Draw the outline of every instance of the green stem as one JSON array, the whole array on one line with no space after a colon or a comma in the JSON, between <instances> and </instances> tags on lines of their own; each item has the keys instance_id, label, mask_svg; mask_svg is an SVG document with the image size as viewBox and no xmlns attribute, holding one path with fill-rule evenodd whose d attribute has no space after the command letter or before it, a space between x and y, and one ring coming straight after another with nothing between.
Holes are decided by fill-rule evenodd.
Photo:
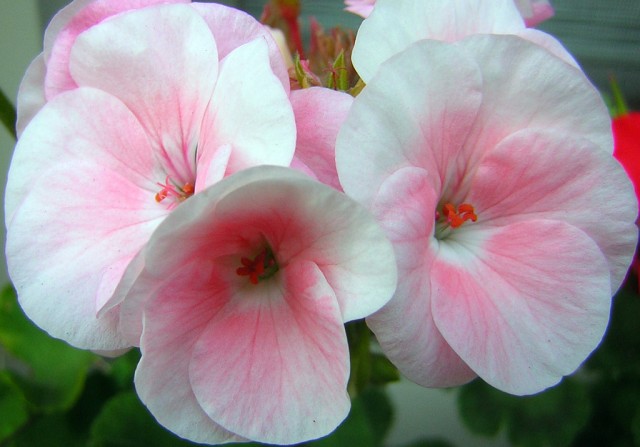
<instances>
[{"instance_id":1,"label":"green stem","mask_svg":"<svg viewBox=\"0 0 640 447\"><path fill-rule=\"evenodd\" d=\"M625 101L618 83L614 75L609 76L611 88L613 94L614 102L616 110L616 117L619 116L626 115L628 112L628 108Z\"/></svg>"},{"instance_id":2,"label":"green stem","mask_svg":"<svg viewBox=\"0 0 640 447\"><path fill-rule=\"evenodd\" d=\"M370 331L364 320L356 320L346 324L346 330L350 351L351 369L351 373L347 389L350 396L353 400L357 396L370 384L372 367L372 361L370 349L370 342L371 336Z\"/></svg>"}]
</instances>

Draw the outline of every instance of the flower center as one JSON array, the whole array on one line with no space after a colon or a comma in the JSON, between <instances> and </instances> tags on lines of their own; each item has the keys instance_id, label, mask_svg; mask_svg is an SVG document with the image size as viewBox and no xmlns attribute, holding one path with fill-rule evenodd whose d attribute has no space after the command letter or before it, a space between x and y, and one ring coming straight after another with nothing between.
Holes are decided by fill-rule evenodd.
<instances>
[{"instance_id":1,"label":"flower center","mask_svg":"<svg viewBox=\"0 0 640 447\"><path fill-rule=\"evenodd\" d=\"M235 270L238 276L249 276L249 281L253 284L258 284L259 280L264 280L273 276L279 269L277 262L270 247L267 246L252 260L243 256L240 261L242 265Z\"/></svg>"},{"instance_id":2,"label":"flower center","mask_svg":"<svg viewBox=\"0 0 640 447\"><path fill-rule=\"evenodd\" d=\"M442 239L449 235L452 229L456 229L463 225L465 221L477 222L477 217L474 208L471 204L465 203L461 204L457 207L451 203L447 202L442 207L441 212L437 211L435 216L436 224L435 234L438 239Z\"/></svg>"},{"instance_id":3,"label":"flower center","mask_svg":"<svg viewBox=\"0 0 640 447\"><path fill-rule=\"evenodd\" d=\"M168 198L173 199L173 204L181 202L192 196L194 193L194 188L193 184L188 182L181 186L181 187L171 182L169 176L167 176L164 184L159 182L156 184L162 188L155 196L155 200L159 203Z\"/></svg>"}]
</instances>

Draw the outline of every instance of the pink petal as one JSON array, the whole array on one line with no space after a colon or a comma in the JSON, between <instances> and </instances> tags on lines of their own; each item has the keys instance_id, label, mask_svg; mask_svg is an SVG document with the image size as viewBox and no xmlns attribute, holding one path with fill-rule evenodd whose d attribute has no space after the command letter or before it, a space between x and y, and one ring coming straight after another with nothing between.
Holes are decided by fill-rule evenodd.
<instances>
[{"instance_id":1,"label":"pink petal","mask_svg":"<svg viewBox=\"0 0 640 447\"><path fill-rule=\"evenodd\" d=\"M9 176L6 202L8 267L22 306L29 317L54 336L64 339L76 346L90 349L111 350L128 346L116 332L117 311L100 319L96 318L97 310L113 292L129 260L133 258L167 211L154 201L154 161L144 133L133 116L123 104L105 93L91 89L80 89L58 96L47 104L26 129L16 148Z\"/></svg>"},{"instance_id":2,"label":"pink petal","mask_svg":"<svg viewBox=\"0 0 640 447\"><path fill-rule=\"evenodd\" d=\"M352 56L354 66L361 77L367 84L384 61L403 50L413 43L425 39L431 39L452 42L473 34L504 34L515 33L525 28L521 17L512 0L457 0L439 1L409 0L401 2L394 0L378 0L372 13L360 26Z\"/></svg>"},{"instance_id":3,"label":"pink petal","mask_svg":"<svg viewBox=\"0 0 640 447\"><path fill-rule=\"evenodd\" d=\"M335 148L338 131L345 120L348 112L353 102L353 97L345 93L318 87L307 88L291 92L291 101L295 115L298 135L296 146L296 157L313 172L318 180L338 190L342 190L338 178L335 159Z\"/></svg>"},{"instance_id":4,"label":"pink petal","mask_svg":"<svg viewBox=\"0 0 640 447\"><path fill-rule=\"evenodd\" d=\"M163 155L166 170L176 181L185 183L195 180L193 161L205 108L211 96L217 75L217 53L213 37L201 17L187 5L163 5L143 9L120 15L93 27L78 36L71 54L70 70L78 85L92 86L108 92L122 100L134 113L152 140L154 150Z\"/></svg>"},{"instance_id":5,"label":"pink petal","mask_svg":"<svg viewBox=\"0 0 640 447\"><path fill-rule=\"evenodd\" d=\"M290 85L287 68L284 62L277 44L268 29L248 14L240 10L213 3L194 2L190 5L200 14L208 25L216 41L220 59L225 57L235 49L258 38L264 38L267 43L271 68L288 94Z\"/></svg>"},{"instance_id":6,"label":"pink petal","mask_svg":"<svg viewBox=\"0 0 640 447\"><path fill-rule=\"evenodd\" d=\"M483 90L482 105L473 129L469 136L469 141L478 155L493 147L510 134L525 128L554 129L586 138L591 140L604 151L611 154L613 150L613 141L608 111L599 93L582 72L559 59L550 56L547 51L522 39L512 36L473 36L455 44L467 50L469 55L477 61L483 76ZM504 70L504 66L509 66L510 70Z\"/></svg>"},{"instance_id":7,"label":"pink petal","mask_svg":"<svg viewBox=\"0 0 640 447\"><path fill-rule=\"evenodd\" d=\"M461 152L482 100L480 92L482 84L476 63L450 45L433 41L421 41L389 60L356 99L338 136L336 154L338 175L345 192L366 206L370 206L378 189L385 178L402 167L413 166L423 167L431 173L434 186L438 192L445 187L444 180L450 178L451 188L460 180L458 173L464 173L466 156Z\"/></svg>"},{"instance_id":8,"label":"pink petal","mask_svg":"<svg viewBox=\"0 0 640 447\"><path fill-rule=\"evenodd\" d=\"M345 0L345 10L352 13L359 15L364 18L368 17L371 13L375 5L376 0Z\"/></svg>"},{"instance_id":9,"label":"pink petal","mask_svg":"<svg viewBox=\"0 0 640 447\"><path fill-rule=\"evenodd\" d=\"M554 10L547 0L515 0L516 5L524 19L527 27L532 27L550 18L554 15Z\"/></svg>"},{"instance_id":10,"label":"pink petal","mask_svg":"<svg viewBox=\"0 0 640 447\"><path fill-rule=\"evenodd\" d=\"M47 66L47 71L45 88L47 99L49 99L65 90L74 89L77 85L69 71L70 56L71 50L78 36L83 32L104 20L121 12L143 8L147 6L162 3L187 3L191 0L118 0L117 2L109 0L77 0L72 2L56 14L46 29L44 40L44 55Z\"/></svg>"},{"instance_id":11,"label":"pink petal","mask_svg":"<svg viewBox=\"0 0 640 447\"><path fill-rule=\"evenodd\" d=\"M231 52L221 63L219 77L204 120L201 141L198 148L199 156L208 157L207 152L228 145L232 148L225 175L259 164L267 164L288 166L293 156L296 135L294 115L286 93L282 86L271 70L268 57L268 47L263 38L258 38Z\"/></svg>"},{"instance_id":12,"label":"pink petal","mask_svg":"<svg viewBox=\"0 0 640 447\"><path fill-rule=\"evenodd\" d=\"M211 268L211 264L200 264L188 270L191 275L188 279L178 275L171 281L162 282L162 287L154 292L156 297L151 306L147 307L144 318L144 334L140 343L143 355L136 370L135 380L136 390L139 396L160 424L182 437L201 443L217 444L231 441L240 442L244 439L226 430L209 418L196 399L189 380L189 367L195 346L201 333L207 326L212 318L222 309L224 302L211 299L215 296L210 284L215 283L221 288L216 293L225 293L225 284Z\"/></svg>"},{"instance_id":13,"label":"pink petal","mask_svg":"<svg viewBox=\"0 0 640 447\"><path fill-rule=\"evenodd\" d=\"M25 128L33 118L38 111L43 107L46 102L44 94L44 79L46 68L44 62L43 54L41 52L30 64L20 84L17 97L17 121L16 126L17 136L20 137Z\"/></svg>"},{"instance_id":14,"label":"pink petal","mask_svg":"<svg viewBox=\"0 0 640 447\"><path fill-rule=\"evenodd\" d=\"M512 135L486 154L477 171L469 200L476 208L479 218L491 225L503 225L517 221L534 218L561 220L579 228L595 241L607 260L611 277L612 294L617 290L624 278L635 251L637 239L636 217L638 212L633 187L620 165L609 155L595 148L591 142L550 131L525 130Z\"/></svg>"},{"instance_id":15,"label":"pink petal","mask_svg":"<svg viewBox=\"0 0 640 447\"><path fill-rule=\"evenodd\" d=\"M513 394L532 394L560 382L562 376L573 372L600 341L608 322L611 290L605 259L593 241L581 231L562 222L535 219L500 227L482 226L482 231L469 231L456 238L456 243L442 244L431 268L433 317L444 338L478 375L494 387Z\"/></svg>"},{"instance_id":16,"label":"pink petal","mask_svg":"<svg viewBox=\"0 0 640 447\"><path fill-rule=\"evenodd\" d=\"M431 298L430 269L436 249L432 244L434 213L437 197L427 172L419 168L403 168L389 177L381 187L373 208L374 214L393 244L398 262L399 284L393 299L378 312L367 318L367 323L375 334L384 352L406 377L423 386L444 387L462 385L476 376L446 342L435 325L431 312Z\"/></svg>"},{"instance_id":17,"label":"pink petal","mask_svg":"<svg viewBox=\"0 0 640 447\"><path fill-rule=\"evenodd\" d=\"M335 429L348 413L350 404L346 389L349 374L348 349L346 337L335 295L318 267L309 262L288 264L280 280L242 291L239 297L226 297L226 304L202 333L195 347L189 370L194 393L202 407L212 419L228 429L250 439L268 443L289 444L324 436Z\"/></svg>"}]
</instances>

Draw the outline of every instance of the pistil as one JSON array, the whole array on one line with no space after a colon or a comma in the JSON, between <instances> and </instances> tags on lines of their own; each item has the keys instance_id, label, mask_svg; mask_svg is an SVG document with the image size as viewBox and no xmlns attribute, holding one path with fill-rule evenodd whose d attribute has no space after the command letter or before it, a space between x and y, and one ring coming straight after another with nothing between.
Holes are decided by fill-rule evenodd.
<instances>
[{"instance_id":1,"label":"pistil","mask_svg":"<svg viewBox=\"0 0 640 447\"><path fill-rule=\"evenodd\" d=\"M237 275L242 276L249 276L249 281L253 284L258 284L259 280L264 280L274 275L279 269L278 265L271 249L267 246L252 260L246 257L240 259L242 266L237 268L236 271Z\"/></svg>"},{"instance_id":2,"label":"pistil","mask_svg":"<svg viewBox=\"0 0 640 447\"><path fill-rule=\"evenodd\" d=\"M155 200L159 203L171 196L173 198L178 202L181 202L192 196L194 192L194 185L188 182L181 187L179 187L170 182L169 176L167 176L164 184L158 182L157 185L163 188L155 195Z\"/></svg>"}]
</instances>

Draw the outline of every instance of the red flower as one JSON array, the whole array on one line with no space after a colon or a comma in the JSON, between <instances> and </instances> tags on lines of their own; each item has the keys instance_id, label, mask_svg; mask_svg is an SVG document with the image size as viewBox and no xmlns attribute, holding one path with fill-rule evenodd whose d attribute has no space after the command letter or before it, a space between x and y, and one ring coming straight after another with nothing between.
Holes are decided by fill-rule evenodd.
<instances>
[{"instance_id":1,"label":"red flower","mask_svg":"<svg viewBox=\"0 0 640 447\"><path fill-rule=\"evenodd\" d=\"M612 120L612 125L614 137L614 156L623 166L634 185L636 196L640 198L640 112L631 112L617 117Z\"/></svg>"}]
</instances>

